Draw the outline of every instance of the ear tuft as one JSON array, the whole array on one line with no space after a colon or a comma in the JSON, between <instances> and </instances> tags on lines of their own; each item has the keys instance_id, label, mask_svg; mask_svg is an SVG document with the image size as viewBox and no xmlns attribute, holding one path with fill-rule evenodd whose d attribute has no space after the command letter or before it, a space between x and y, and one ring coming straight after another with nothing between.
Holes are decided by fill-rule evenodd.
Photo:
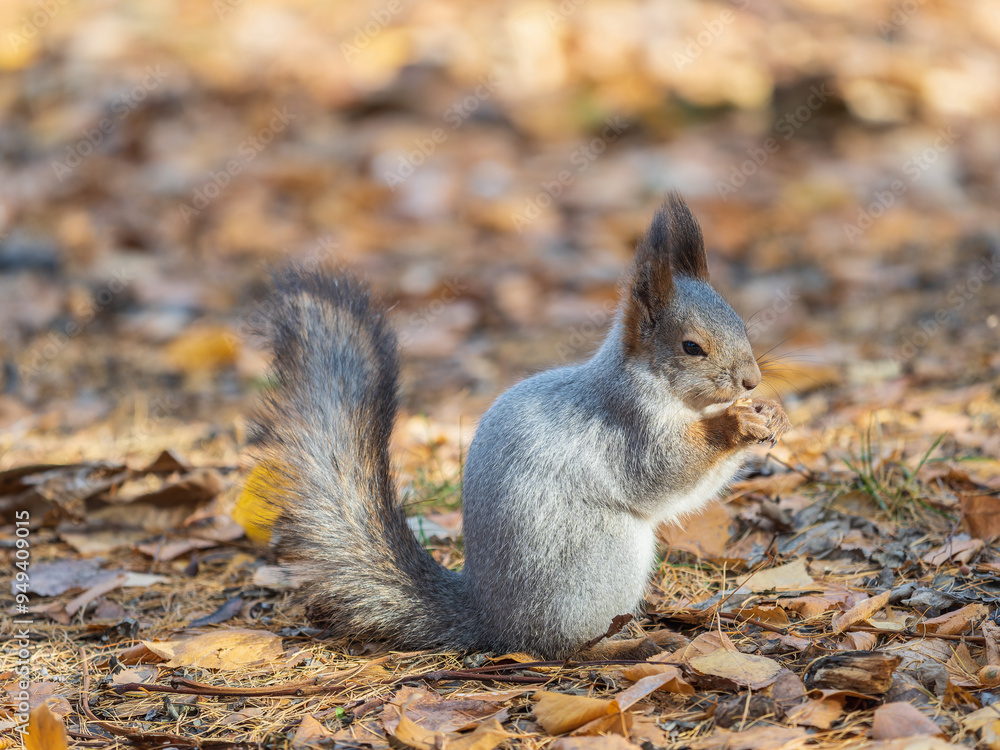
<instances>
[{"instance_id":1,"label":"ear tuft","mask_svg":"<svg viewBox=\"0 0 1000 750\"><path fill-rule=\"evenodd\" d=\"M705 281L709 280L707 260L700 226L681 196L676 192L671 192L664 206L658 211L650 229L648 237L650 242L654 242L658 252L669 254L670 261L676 272Z\"/></svg>"},{"instance_id":2,"label":"ear tuft","mask_svg":"<svg viewBox=\"0 0 1000 750\"><path fill-rule=\"evenodd\" d=\"M625 315L625 346L629 354L637 354L642 347L642 343L654 326L657 313L669 302L674 290L670 256L665 239L667 235L669 221L667 215L662 208L655 216L647 234L639 241L624 297Z\"/></svg>"}]
</instances>

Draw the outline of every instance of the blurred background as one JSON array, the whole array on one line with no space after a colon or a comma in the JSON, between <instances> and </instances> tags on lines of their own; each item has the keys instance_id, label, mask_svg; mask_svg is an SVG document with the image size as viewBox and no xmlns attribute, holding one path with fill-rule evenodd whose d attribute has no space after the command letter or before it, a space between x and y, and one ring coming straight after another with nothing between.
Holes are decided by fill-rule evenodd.
<instances>
[{"instance_id":1,"label":"blurred background","mask_svg":"<svg viewBox=\"0 0 1000 750\"><path fill-rule=\"evenodd\" d=\"M1000 4L994 0L767 0L642 2L593 0L373 0L339 4L304 0L5 1L0 6L0 386L0 469L27 462L151 456L170 446L203 460L237 462L245 405L261 383L266 361L249 334L269 268L290 259L362 274L390 303L403 345L405 413L399 433L403 471L441 450L452 463L488 403L505 387L540 368L586 358L613 314L617 279L665 190L681 190L704 226L714 285L749 319L756 349L785 357L769 383L798 425L798 456L820 461L829 445L850 446L871 409L894 409L899 422L925 434L948 430L964 451L1000 454L995 427L1000 335Z\"/></svg>"}]
</instances>

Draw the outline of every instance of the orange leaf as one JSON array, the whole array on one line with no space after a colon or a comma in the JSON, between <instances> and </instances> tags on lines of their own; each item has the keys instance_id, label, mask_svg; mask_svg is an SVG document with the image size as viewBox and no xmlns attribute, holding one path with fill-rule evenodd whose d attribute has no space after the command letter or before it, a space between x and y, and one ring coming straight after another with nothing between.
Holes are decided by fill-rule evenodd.
<instances>
[{"instance_id":1,"label":"orange leaf","mask_svg":"<svg viewBox=\"0 0 1000 750\"><path fill-rule=\"evenodd\" d=\"M833 629L835 633L843 632L852 625L861 621L867 620L887 605L892 592L888 590L881 594L860 602L833 620Z\"/></svg>"},{"instance_id":2,"label":"orange leaf","mask_svg":"<svg viewBox=\"0 0 1000 750\"><path fill-rule=\"evenodd\" d=\"M25 750L66 750L68 746L67 734L62 720L51 711L47 700L30 711L28 725L28 730L24 737L24 744Z\"/></svg>"}]
</instances>

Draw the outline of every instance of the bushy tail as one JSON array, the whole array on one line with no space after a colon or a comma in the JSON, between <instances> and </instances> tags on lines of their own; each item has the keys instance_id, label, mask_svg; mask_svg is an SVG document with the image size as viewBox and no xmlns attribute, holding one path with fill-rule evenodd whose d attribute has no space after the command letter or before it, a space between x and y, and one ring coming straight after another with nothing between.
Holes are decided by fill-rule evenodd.
<instances>
[{"instance_id":1,"label":"bushy tail","mask_svg":"<svg viewBox=\"0 0 1000 750\"><path fill-rule=\"evenodd\" d=\"M273 389L267 392L251 426L251 444L273 480L269 493L280 514L275 526L279 552L296 572L307 575L307 612L310 620L336 634L388 640L396 648L473 648L466 634L474 632L461 575L444 569L420 546L407 524L392 481L388 448L397 407L397 346L394 334L366 286L346 276L293 270L277 277L264 332L273 348Z\"/></svg>"}]
</instances>

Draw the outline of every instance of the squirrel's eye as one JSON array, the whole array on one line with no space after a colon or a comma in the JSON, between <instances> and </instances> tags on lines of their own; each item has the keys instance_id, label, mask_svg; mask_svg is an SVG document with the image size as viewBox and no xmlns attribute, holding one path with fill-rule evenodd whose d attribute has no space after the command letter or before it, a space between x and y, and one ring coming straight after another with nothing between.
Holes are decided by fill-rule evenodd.
<instances>
[{"instance_id":1,"label":"squirrel's eye","mask_svg":"<svg viewBox=\"0 0 1000 750\"><path fill-rule=\"evenodd\" d=\"M682 344L683 349L686 354L694 356L706 356L706 352L697 343L690 341L684 341Z\"/></svg>"}]
</instances>

